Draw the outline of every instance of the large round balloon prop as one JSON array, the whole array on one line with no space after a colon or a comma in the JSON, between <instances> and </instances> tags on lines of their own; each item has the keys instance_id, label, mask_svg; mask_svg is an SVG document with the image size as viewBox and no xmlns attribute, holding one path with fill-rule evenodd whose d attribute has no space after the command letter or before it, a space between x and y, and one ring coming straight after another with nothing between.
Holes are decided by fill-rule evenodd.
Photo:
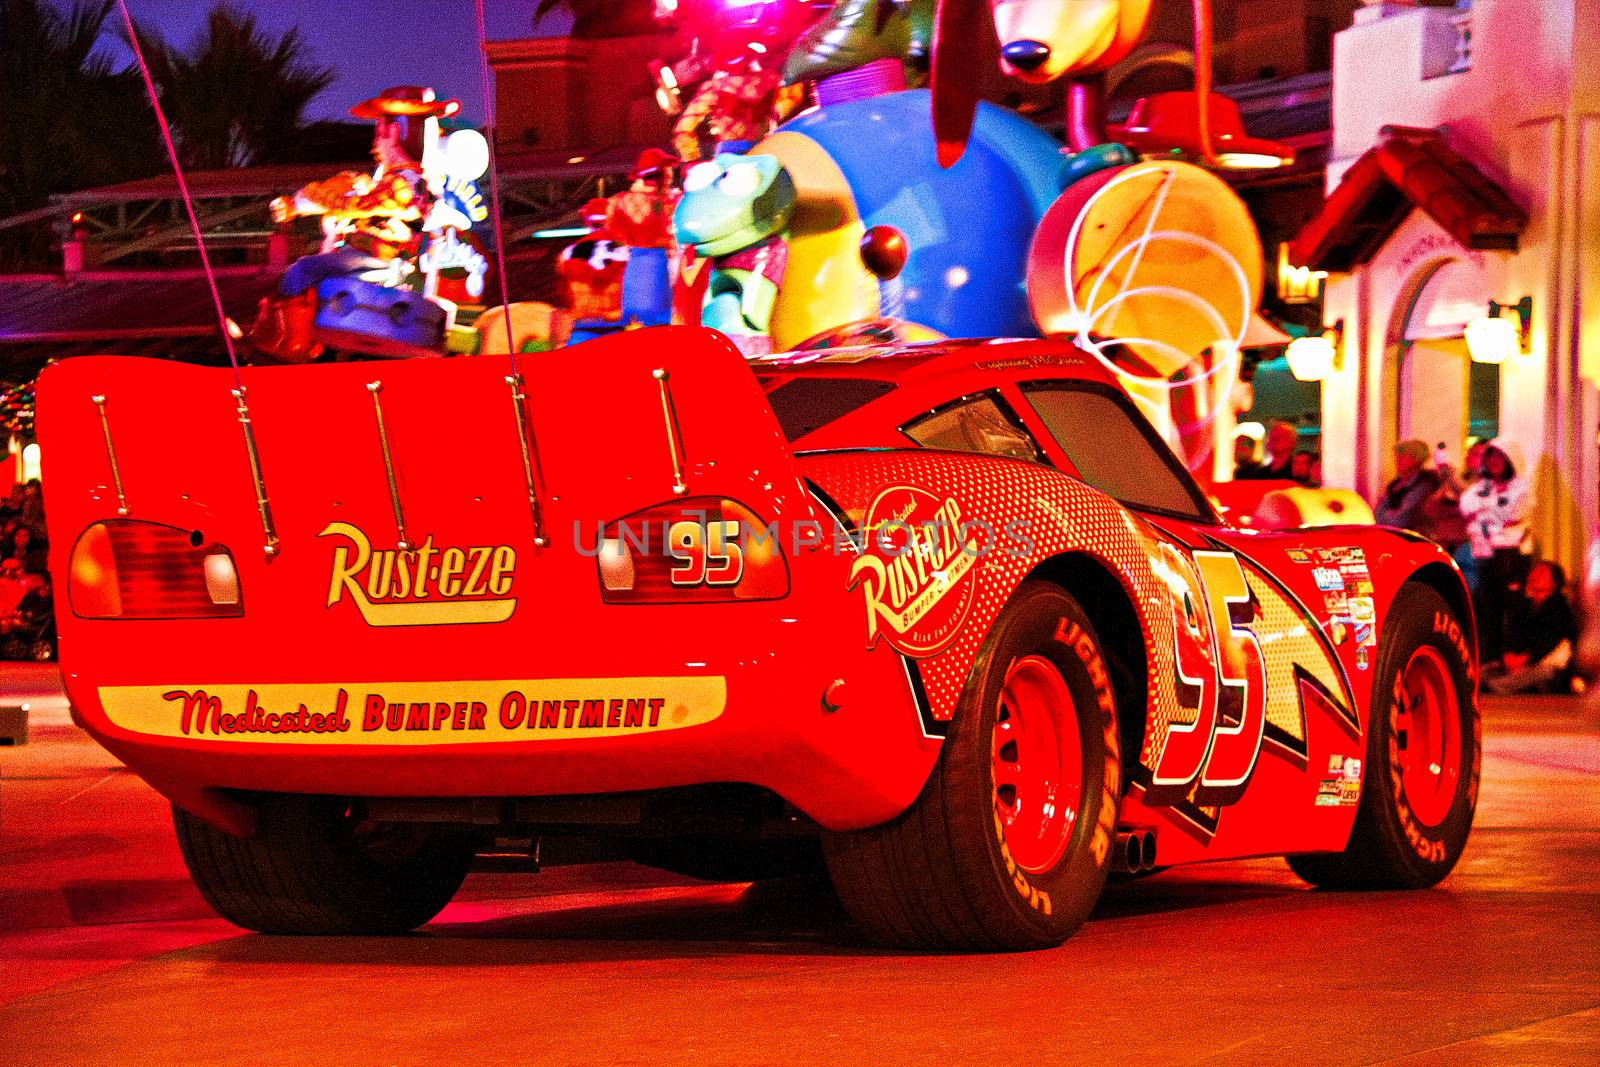
<instances>
[{"instance_id":1,"label":"large round balloon prop","mask_svg":"<svg viewBox=\"0 0 1600 1067\"><path fill-rule=\"evenodd\" d=\"M790 226L790 258L773 317L772 333L777 349L791 348L838 326L878 318L902 319L949 337L1026 336L1034 334L1025 295L1026 245L1059 189L1060 145L1015 113L985 103L977 109L970 149L952 169L940 168L929 126L930 94L914 90L829 105L798 116L758 144L751 153L776 156L794 178L798 196Z\"/></svg>"},{"instance_id":2,"label":"large round balloon prop","mask_svg":"<svg viewBox=\"0 0 1600 1067\"><path fill-rule=\"evenodd\" d=\"M1155 161L1101 169L1068 187L1043 218L1029 251L1028 294L1035 321L1043 334L1068 338L1101 361L1170 437L1185 437L1211 420L1226 401L1238 370L1240 350L1262 291L1263 261L1257 231L1244 204L1222 180L1199 167L1175 161Z\"/></svg>"}]
</instances>

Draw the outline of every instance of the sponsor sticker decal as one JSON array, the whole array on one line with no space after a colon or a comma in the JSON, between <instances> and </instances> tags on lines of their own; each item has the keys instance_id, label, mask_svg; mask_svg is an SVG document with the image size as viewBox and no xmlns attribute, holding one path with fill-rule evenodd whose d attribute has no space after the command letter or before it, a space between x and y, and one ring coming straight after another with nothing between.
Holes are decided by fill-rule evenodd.
<instances>
[{"instance_id":1,"label":"sponsor sticker decal","mask_svg":"<svg viewBox=\"0 0 1600 1067\"><path fill-rule=\"evenodd\" d=\"M1313 575L1317 588L1324 592L1342 592L1346 588L1343 574L1336 568L1321 567L1313 569Z\"/></svg>"},{"instance_id":2,"label":"sponsor sticker decal","mask_svg":"<svg viewBox=\"0 0 1600 1067\"><path fill-rule=\"evenodd\" d=\"M510 619L518 600L512 595L518 554L510 545L435 547L431 534L413 549L377 548L360 528L345 522L332 522L317 536L337 538L333 548L326 606L331 609L346 599L353 603L364 621L374 627L496 623Z\"/></svg>"},{"instance_id":3,"label":"sponsor sticker decal","mask_svg":"<svg viewBox=\"0 0 1600 1067\"><path fill-rule=\"evenodd\" d=\"M1373 597L1350 597L1348 603L1351 620L1358 625L1364 624L1369 625L1375 623L1375 609Z\"/></svg>"},{"instance_id":4,"label":"sponsor sticker decal","mask_svg":"<svg viewBox=\"0 0 1600 1067\"><path fill-rule=\"evenodd\" d=\"M968 524L958 500L915 487L895 486L880 492L869 507L864 524L865 543L861 554L853 563L848 588L861 588L867 619L867 647L872 649L880 638L905 655L923 659L936 654L955 640L976 596L975 565L986 549L977 531Z\"/></svg>"},{"instance_id":5,"label":"sponsor sticker decal","mask_svg":"<svg viewBox=\"0 0 1600 1067\"><path fill-rule=\"evenodd\" d=\"M1314 804L1319 807L1354 806L1359 802L1361 783L1361 759L1333 753L1328 760L1326 776L1318 784Z\"/></svg>"},{"instance_id":6,"label":"sponsor sticker decal","mask_svg":"<svg viewBox=\"0 0 1600 1067\"><path fill-rule=\"evenodd\" d=\"M650 734L702 725L721 716L726 702L726 680L720 676L686 676L517 680L359 682L344 684L239 684L101 687L101 705L113 725L141 734L245 743L397 746L552 740Z\"/></svg>"}]
</instances>

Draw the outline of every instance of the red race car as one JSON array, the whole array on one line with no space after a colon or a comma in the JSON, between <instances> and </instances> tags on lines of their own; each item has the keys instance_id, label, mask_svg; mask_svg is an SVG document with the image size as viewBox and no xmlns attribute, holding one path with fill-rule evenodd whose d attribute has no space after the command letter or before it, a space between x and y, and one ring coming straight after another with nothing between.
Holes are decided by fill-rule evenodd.
<instances>
[{"instance_id":1,"label":"red race car","mask_svg":"<svg viewBox=\"0 0 1600 1067\"><path fill-rule=\"evenodd\" d=\"M750 880L824 861L845 906L872 938L907 946L1008 949L1057 944L1088 916L1110 872L1278 853L1318 886L1418 887L1437 883L1461 856L1476 805L1480 742L1470 604L1457 570L1432 543L1395 531L1351 526L1265 534L1229 528L1099 363L1069 345L1042 341L949 342L803 353L747 364L718 334L670 326L531 357L244 369L245 405L230 372L130 358L74 358L46 369L38 390L63 669L82 725L171 801L183 854L204 896L226 918L257 931L398 932L428 921L451 898L478 853L624 857L713 879Z\"/></svg>"}]
</instances>

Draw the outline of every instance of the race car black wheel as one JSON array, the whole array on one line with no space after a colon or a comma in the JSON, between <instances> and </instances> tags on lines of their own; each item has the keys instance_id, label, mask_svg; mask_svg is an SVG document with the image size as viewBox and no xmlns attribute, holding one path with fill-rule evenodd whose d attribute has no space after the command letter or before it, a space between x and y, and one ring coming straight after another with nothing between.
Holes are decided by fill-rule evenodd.
<instances>
[{"instance_id":1,"label":"race car black wheel","mask_svg":"<svg viewBox=\"0 0 1600 1067\"><path fill-rule=\"evenodd\" d=\"M1465 846L1477 802L1482 732L1473 693L1472 660L1463 625L1442 597L1426 585L1410 584L1403 587L1385 626L1376 672L1362 793L1351 838L1343 853L1290 856L1290 868L1311 884L1333 888L1421 888L1436 884L1454 867Z\"/></svg>"},{"instance_id":2,"label":"race car black wheel","mask_svg":"<svg viewBox=\"0 0 1600 1067\"><path fill-rule=\"evenodd\" d=\"M246 840L229 835L174 806L174 821L183 858L204 899L223 917L246 929L279 934L380 934L405 932L431 920L450 900L462 883L475 853L471 840L434 828L402 824L375 824L362 819L358 804L336 798L268 794L257 806L257 832Z\"/></svg>"},{"instance_id":3,"label":"race car black wheel","mask_svg":"<svg viewBox=\"0 0 1600 1067\"><path fill-rule=\"evenodd\" d=\"M849 914L871 938L895 946L930 949L1016 950L1058 945L1086 919L1106 880L1121 786L1116 705L1098 640L1087 617L1071 597L1051 582L1026 582L1002 612L975 663L933 773L910 809L893 821L873 828L824 835L824 850L836 889Z\"/></svg>"}]
</instances>

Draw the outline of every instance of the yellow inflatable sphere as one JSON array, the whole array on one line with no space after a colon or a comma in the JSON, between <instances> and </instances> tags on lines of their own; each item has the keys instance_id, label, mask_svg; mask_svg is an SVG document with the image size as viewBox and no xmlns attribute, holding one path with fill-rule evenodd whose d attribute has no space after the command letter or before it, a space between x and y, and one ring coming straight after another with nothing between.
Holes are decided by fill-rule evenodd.
<instances>
[{"instance_id":1,"label":"yellow inflatable sphere","mask_svg":"<svg viewBox=\"0 0 1600 1067\"><path fill-rule=\"evenodd\" d=\"M1051 206L1037 230L1029 251L1028 294L1035 322L1044 334L1123 344L1099 347L1130 373L1164 381L1222 343L1235 345L1244 333L1261 295L1264 265L1257 230L1243 202L1222 179L1197 166L1176 161L1155 160L1106 169L1075 182Z\"/></svg>"}]
</instances>

